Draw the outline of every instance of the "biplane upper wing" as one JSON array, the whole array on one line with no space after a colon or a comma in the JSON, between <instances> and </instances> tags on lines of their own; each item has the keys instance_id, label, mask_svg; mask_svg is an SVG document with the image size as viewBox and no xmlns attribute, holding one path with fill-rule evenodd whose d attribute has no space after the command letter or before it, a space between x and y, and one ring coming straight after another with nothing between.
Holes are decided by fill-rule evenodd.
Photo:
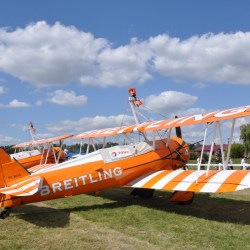
<instances>
[{"instance_id":1,"label":"biplane upper wing","mask_svg":"<svg viewBox=\"0 0 250 250\"><path fill-rule=\"evenodd\" d=\"M100 137L112 136L124 133L130 133L134 131L134 129L138 126L134 125L128 125L130 126L125 126L110 128L95 130L87 131L78 135L73 137L75 139L89 138Z\"/></svg>"},{"instance_id":2,"label":"biplane upper wing","mask_svg":"<svg viewBox=\"0 0 250 250\"><path fill-rule=\"evenodd\" d=\"M38 177L34 177L26 179L21 181L17 181L16 183L8 187L2 188L0 189L0 193L8 195L17 196L30 196L40 191L42 184L43 179L44 178L36 176Z\"/></svg>"},{"instance_id":3,"label":"biplane upper wing","mask_svg":"<svg viewBox=\"0 0 250 250\"><path fill-rule=\"evenodd\" d=\"M138 126L136 124L132 125L103 129L88 131L78 135L74 137L74 139L99 137L112 136L121 134L126 133L131 133L137 131L143 132L147 132L156 130L160 130L177 127L186 126L205 123L210 123L222 120L232 119L246 116L250 116L250 105L245 106L223 110L210 112L208 113L189 116L182 117L178 118L174 118L152 122L147 122L143 123Z\"/></svg>"},{"instance_id":4,"label":"biplane upper wing","mask_svg":"<svg viewBox=\"0 0 250 250\"><path fill-rule=\"evenodd\" d=\"M204 170L161 170L140 177L127 184L126 186L136 188L143 188L163 190L185 191L196 192L221 193L226 192L231 192L245 189L250 188L250 170L208 170L210 171Z\"/></svg>"},{"instance_id":5,"label":"biplane upper wing","mask_svg":"<svg viewBox=\"0 0 250 250\"><path fill-rule=\"evenodd\" d=\"M246 106L245 106L223 110L210 112L208 113L189 116L164 120L159 121L155 122L151 122L144 124L140 125L137 129L137 130L142 131L148 131L161 130L169 128L185 126L200 124L205 123L210 123L223 120L233 119L250 115L250 105Z\"/></svg>"},{"instance_id":6,"label":"biplane upper wing","mask_svg":"<svg viewBox=\"0 0 250 250\"><path fill-rule=\"evenodd\" d=\"M44 139L33 141L24 142L19 144L14 145L12 148L17 148L28 147L37 145L41 145L50 143L65 139L66 139L73 136L73 134L67 134L65 135L64 135L56 137L45 139Z\"/></svg>"}]
</instances>

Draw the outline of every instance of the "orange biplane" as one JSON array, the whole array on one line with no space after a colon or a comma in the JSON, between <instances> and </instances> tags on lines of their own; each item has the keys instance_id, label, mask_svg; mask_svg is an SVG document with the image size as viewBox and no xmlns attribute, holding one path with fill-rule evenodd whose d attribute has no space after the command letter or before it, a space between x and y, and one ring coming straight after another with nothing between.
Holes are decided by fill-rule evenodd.
<instances>
[{"instance_id":1,"label":"orange biplane","mask_svg":"<svg viewBox=\"0 0 250 250\"><path fill-rule=\"evenodd\" d=\"M24 168L29 170L29 171L33 172L39 168L43 168L48 166L48 164L53 164L63 162L66 158L65 159L66 153L61 149L65 139L73 136L73 134L69 134L65 135L51 138L36 140L29 141L14 145L12 148L19 150L9 156L13 159L17 160ZM54 146L55 142L59 142L59 146ZM31 150L26 150L28 148Z\"/></svg>"},{"instance_id":2,"label":"orange biplane","mask_svg":"<svg viewBox=\"0 0 250 250\"><path fill-rule=\"evenodd\" d=\"M142 102L137 99L135 93L131 93L129 101L135 120L135 125L89 131L74 137L78 139L83 138L94 144L94 139L102 137L104 147L73 159L41 169L32 173L26 169L17 161L12 161L9 155L4 150L0 148L0 206L5 208L1 212L0 217L4 218L8 216L12 207L24 204L60 198L92 192L97 193L108 188L121 187L130 187L134 188L131 193L143 197L151 197L155 189L174 191L170 201L191 203L195 192L230 192L250 188L250 170L227 170L229 155L236 118L250 116L250 106L242 107L196 115L170 119L155 122L151 121L140 123L137 114ZM231 137L229 141L229 147L227 156L223 156L223 170L210 170L212 153L210 153L206 170L201 170L199 161L197 170L185 170L189 157L189 147L181 137L180 127L198 124L206 124L206 126L214 126L214 138L212 142L213 147L216 132L220 130L220 121L232 119ZM143 141L132 141L128 144L105 148L105 137L121 135L127 137L136 131L144 137ZM177 136L171 137L172 128L176 128ZM164 138L159 138L157 132L164 131ZM204 138L206 137L206 128Z\"/></svg>"}]
</instances>

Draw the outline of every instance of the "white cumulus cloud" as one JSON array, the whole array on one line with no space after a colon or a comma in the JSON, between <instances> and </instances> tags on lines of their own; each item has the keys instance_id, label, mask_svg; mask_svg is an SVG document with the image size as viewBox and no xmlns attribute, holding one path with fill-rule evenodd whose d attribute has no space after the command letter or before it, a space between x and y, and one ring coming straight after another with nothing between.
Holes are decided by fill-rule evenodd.
<instances>
[{"instance_id":1,"label":"white cumulus cloud","mask_svg":"<svg viewBox=\"0 0 250 250\"><path fill-rule=\"evenodd\" d=\"M3 94L7 92L9 90L3 86L0 86L0 94Z\"/></svg>"},{"instance_id":2,"label":"white cumulus cloud","mask_svg":"<svg viewBox=\"0 0 250 250\"><path fill-rule=\"evenodd\" d=\"M183 108L185 108L189 105L191 105L196 102L198 98L195 96L190 95L182 92L172 91L166 91L164 92L163 92L158 95L151 95L145 98L145 105L156 112L159 112L163 114L175 113L176 112Z\"/></svg>"},{"instance_id":3,"label":"white cumulus cloud","mask_svg":"<svg viewBox=\"0 0 250 250\"><path fill-rule=\"evenodd\" d=\"M148 71L148 62L152 57L151 50L149 50L146 43L138 43L136 39L132 39L130 44L116 48L117 49L108 48L104 49L98 56L97 60L99 65L97 74L93 75L90 80L90 76L86 77L85 76L81 77L81 81L83 85L94 85L103 87L114 86L120 87L127 86L135 82L143 83L150 79L151 75Z\"/></svg>"},{"instance_id":4,"label":"white cumulus cloud","mask_svg":"<svg viewBox=\"0 0 250 250\"><path fill-rule=\"evenodd\" d=\"M42 21L27 26L23 29L19 28L13 31L4 29L0 29L0 52L1 56L0 63L0 70L15 76L21 79L40 86L64 84L78 79L83 75L92 74L96 56L101 49L105 48L108 42L104 39L95 39L92 34L83 32L78 30L72 26L66 27L57 22L51 26Z\"/></svg>"},{"instance_id":5,"label":"white cumulus cloud","mask_svg":"<svg viewBox=\"0 0 250 250\"><path fill-rule=\"evenodd\" d=\"M78 97L74 91L72 91L57 90L52 93L48 94L49 96L48 101L58 105L69 106L85 106L87 103L88 98L84 95L79 95ZM41 105L41 103L37 103L37 105Z\"/></svg>"},{"instance_id":6,"label":"white cumulus cloud","mask_svg":"<svg viewBox=\"0 0 250 250\"><path fill-rule=\"evenodd\" d=\"M203 83L195 86L203 87L213 83L242 84L246 85L250 84L250 39L250 32L223 33L215 34L205 34L201 36L193 36L188 39L182 40L163 33L145 40L131 39L130 43L115 47L105 38L95 38L93 34L78 29L72 26L65 26L58 22L52 25L47 24L44 20L13 30L0 27L0 71L9 74L39 87L44 86L63 85L74 82L89 86L110 87L110 86L121 87L128 86L132 83L143 83L154 77L155 73L178 80L191 80Z\"/></svg>"},{"instance_id":7,"label":"white cumulus cloud","mask_svg":"<svg viewBox=\"0 0 250 250\"><path fill-rule=\"evenodd\" d=\"M250 64L250 53L247 52L250 50L250 32L236 32L238 33L226 34L222 33L218 34L206 34L200 37L195 36L183 41L178 38L172 38L167 35L160 35L150 39L149 44L153 51L154 57L153 63L156 71L165 76L183 79L190 79L202 81L220 82L244 84L250 84L250 74L249 70Z\"/></svg>"},{"instance_id":8,"label":"white cumulus cloud","mask_svg":"<svg viewBox=\"0 0 250 250\"><path fill-rule=\"evenodd\" d=\"M61 134L66 133L72 133L77 134L81 133L85 131L99 129L107 128L111 128L125 125L134 124L135 122L133 118L133 117L125 115L118 115L116 116L102 116L88 117L84 117L76 121L68 120L60 121L56 123L46 125L47 130L52 132L55 133Z\"/></svg>"},{"instance_id":9,"label":"white cumulus cloud","mask_svg":"<svg viewBox=\"0 0 250 250\"><path fill-rule=\"evenodd\" d=\"M1 135L0 136L1 146L5 146L14 145L17 141L17 139L9 136Z\"/></svg>"},{"instance_id":10,"label":"white cumulus cloud","mask_svg":"<svg viewBox=\"0 0 250 250\"><path fill-rule=\"evenodd\" d=\"M13 100L6 105L4 104L0 104L0 108L23 108L30 107L30 104L25 102L17 101L19 100L15 99Z\"/></svg>"}]
</instances>

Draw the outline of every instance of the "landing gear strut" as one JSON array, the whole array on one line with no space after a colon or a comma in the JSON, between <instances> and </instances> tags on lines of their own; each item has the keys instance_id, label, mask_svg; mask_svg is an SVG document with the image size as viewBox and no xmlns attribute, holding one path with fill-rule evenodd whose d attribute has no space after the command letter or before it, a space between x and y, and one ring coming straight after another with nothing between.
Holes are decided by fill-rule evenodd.
<instances>
[{"instance_id":1,"label":"landing gear strut","mask_svg":"<svg viewBox=\"0 0 250 250\"><path fill-rule=\"evenodd\" d=\"M5 207L3 211L1 211L0 215L0 219L4 219L8 217L9 216L11 211L11 207Z\"/></svg>"}]
</instances>

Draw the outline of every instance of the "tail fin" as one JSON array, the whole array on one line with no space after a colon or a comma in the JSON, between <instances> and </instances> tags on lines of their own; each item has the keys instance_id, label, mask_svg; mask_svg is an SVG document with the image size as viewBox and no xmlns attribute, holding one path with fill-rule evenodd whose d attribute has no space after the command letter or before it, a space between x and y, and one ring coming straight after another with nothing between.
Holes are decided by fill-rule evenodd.
<instances>
[{"instance_id":1,"label":"tail fin","mask_svg":"<svg viewBox=\"0 0 250 250\"><path fill-rule=\"evenodd\" d=\"M3 150L5 149L0 148L0 188L7 187L5 186L10 186L15 180L23 177L29 175L29 172L19 163L14 159L12 160L8 154Z\"/></svg>"}]
</instances>

